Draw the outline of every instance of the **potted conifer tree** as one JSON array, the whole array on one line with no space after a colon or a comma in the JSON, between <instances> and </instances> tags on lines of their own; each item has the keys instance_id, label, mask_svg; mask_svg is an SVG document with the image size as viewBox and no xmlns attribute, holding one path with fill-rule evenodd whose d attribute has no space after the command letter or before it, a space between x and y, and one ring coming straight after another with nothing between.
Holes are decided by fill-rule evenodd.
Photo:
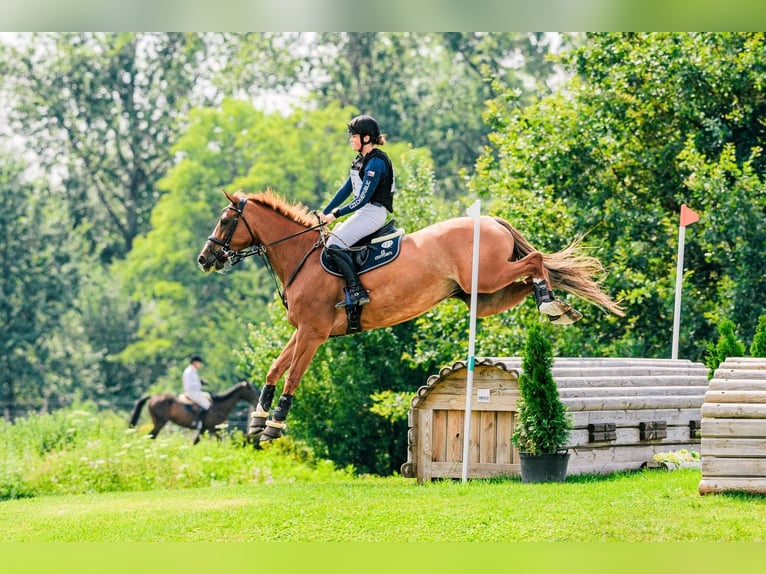
<instances>
[{"instance_id":1,"label":"potted conifer tree","mask_svg":"<svg viewBox=\"0 0 766 574\"><path fill-rule=\"evenodd\" d=\"M558 389L552 374L553 359L552 344L545 336L540 324L534 324L528 334L522 358L522 371L519 378L520 393L516 423L512 440L519 451L520 457L522 482L561 482L565 480L567 467L570 456L565 446L569 438L572 427L572 419L565 406L561 401Z\"/></svg>"}]
</instances>

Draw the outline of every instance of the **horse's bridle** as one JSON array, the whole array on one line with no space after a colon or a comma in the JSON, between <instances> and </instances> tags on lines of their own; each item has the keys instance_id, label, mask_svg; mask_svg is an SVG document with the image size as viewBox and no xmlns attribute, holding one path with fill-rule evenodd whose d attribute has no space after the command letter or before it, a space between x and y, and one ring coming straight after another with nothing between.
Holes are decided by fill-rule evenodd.
<instances>
[{"instance_id":1,"label":"horse's bridle","mask_svg":"<svg viewBox=\"0 0 766 574\"><path fill-rule=\"evenodd\" d=\"M326 224L320 221L317 225L310 227L267 244L259 243L248 222L243 216L244 210L248 201L247 197L241 197L238 206L230 205L223 210L232 209L237 213L230 224L225 239L221 240L213 236L208 237L208 242L221 248L216 250L213 246L209 246L209 250L214 256L216 261L220 261L226 266L232 266L253 255L260 256L272 277L284 306L287 307L287 302L283 291L280 287L272 266L266 253L267 248L314 230L322 228ZM251 236L253 243L252 247L235 252L231 250L230 243L240 219L242 220ZM320 233L319 239L303 257L285 284L284 290L291 284L312 252L323 244L324 236Z\"/></svg>"},{"instance_id":2,"label":"horse's bridle","mask_svg":"<svg viewBox=\"0 0 766 574\"><path fill-rule=\"evenodd\" d=\"M224 264L234 265L250 255L256 254L258 249L263 249L262 245L254 246L252 252L245 250L237 252L232 251L230 246L231 240L235 232L240 219L242 219L254 243L258 242L247 220L242 217L246 205L248 201L246 197L242 197L237 206L233 205L228 206L223 210L232 209L237 213L230 225L224 240L221 240L213 236L208 237L207 241L221 248L216 250L213 246L209 246L209 251L214 255L216 262L220 262Z\"/></svg>"}]
</instances>

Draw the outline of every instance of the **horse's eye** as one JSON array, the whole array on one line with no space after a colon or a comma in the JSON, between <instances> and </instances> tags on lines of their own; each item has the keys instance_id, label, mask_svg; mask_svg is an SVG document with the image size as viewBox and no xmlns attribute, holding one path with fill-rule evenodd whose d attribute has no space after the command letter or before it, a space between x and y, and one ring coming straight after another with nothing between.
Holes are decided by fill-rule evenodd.
<instances>
[{"instance_id":1,"label":"horse's eye","mask_svg":"<svg viewBox=\"0 0 766 574\"><path fill-rule=\"evenodd\" d=\"M225 218L221 218L220 222L220 226L223 227L224 227L229 224L230 220Z\"/></svg>"}]
</instances>

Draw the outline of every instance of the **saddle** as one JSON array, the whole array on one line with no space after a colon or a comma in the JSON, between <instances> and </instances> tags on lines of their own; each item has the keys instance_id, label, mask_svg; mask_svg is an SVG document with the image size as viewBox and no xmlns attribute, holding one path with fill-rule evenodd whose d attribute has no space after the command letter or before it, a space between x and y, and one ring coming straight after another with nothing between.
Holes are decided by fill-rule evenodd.
<instances>
[{"instance_id":1,"label":"saddle","mask_svg":"<svg viewBox=\"0 0 766 574\"><path fill-rule=\"evenodd\" d=\"M377 231L363 238L348 249L351 254L358 276L362 274L392 262L400 254L401 240L405 233L403 228L396 228L396 220L392 219ZM327 272L336 276L342 276L323 250L320 259L322 266Z\"/></svg>"},{"instance_id":2,"label":"saddle","mask_svg":"<svg viewBox=\"0 0 766 574\"><path fill-rule=\"evenodd\" d=\"M349 250L358 275L385 265L398 257L401 246L401 240L405 233L404 229L395 227L397 222L393 219L375 232L363 238L352 246ZM359 305L345 306L348 323L347 334L352 334L361 331L361 309ZM320 257L321 266L329 273L336 276L342 276L327 255L324 249Z\"/></svg>"},{"instance_id":3,"label":"saddle","mask_svg":"<svg viewBox=\"0 0 766 574\"><path fill-rule=\"evenodd\" d=\"M184 405L188 409L193 413L199 406L190 398L184 393L182 393L177 396L178 401ZM212 397L210 393L205 393L205 394L212 404Z\"/></svg>"}]
</instances>

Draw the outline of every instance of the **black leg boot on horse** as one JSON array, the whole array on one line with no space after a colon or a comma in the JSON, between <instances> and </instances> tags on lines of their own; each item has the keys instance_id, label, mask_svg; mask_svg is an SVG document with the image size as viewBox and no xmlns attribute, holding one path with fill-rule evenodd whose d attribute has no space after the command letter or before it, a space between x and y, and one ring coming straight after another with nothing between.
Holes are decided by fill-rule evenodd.
<instances>
[{"instance_id":1,"label":"black leg boot on horse","mask_svg":"<svg viewBox=\"0 0 766 574\"><path fill-rule=\"evenodd\" d=\"M544 314L548 315L551 323L561 325L571 324L582 318L582 314L563 301L555 297L552 290L548 288L547 282L543 279L533 279L533 290L536 303L539 311Z\"/></svg>"},{"instance_id":2,"label":"black leg boot on horse","mask_svg":"<svg viewBox=\"0 0 766 574\"><path fill-rule=\"evenodd\" d=\"M273 416L271 420L266 421L266 427L259 439L259 443L264 443L272 441L282 437L286 426L285 420L292 404L293 396L284 394L280 398L277 405L274 410Z\"/></svg>"},{"instance_id":3,"label":"black leg boot on horse","mask_svg":"<svg viewBox=\"0 0 766 574\"><path fill-rule=\"evenodd\" d=\"M247 438L257 443L266 428L269 415L275 392L275 385L264 385L261 391L257 405L255 410L251 413L247 431Z\"/></svg>"},{"instance_id":4,"label":"black leg boot on horse","mask_svg":"<svg viewBox=\"0 0 766 574\"><path fill-rule=\"evenodd\" d=\"M346 306L365 305L370 302L369 294L362 285L359 279L350 253L334 244L326 248L327 254L344 278L347 284L346 295L346 299L336 304L336 308L341 308Z\"/></svg>"}]
</instances>

